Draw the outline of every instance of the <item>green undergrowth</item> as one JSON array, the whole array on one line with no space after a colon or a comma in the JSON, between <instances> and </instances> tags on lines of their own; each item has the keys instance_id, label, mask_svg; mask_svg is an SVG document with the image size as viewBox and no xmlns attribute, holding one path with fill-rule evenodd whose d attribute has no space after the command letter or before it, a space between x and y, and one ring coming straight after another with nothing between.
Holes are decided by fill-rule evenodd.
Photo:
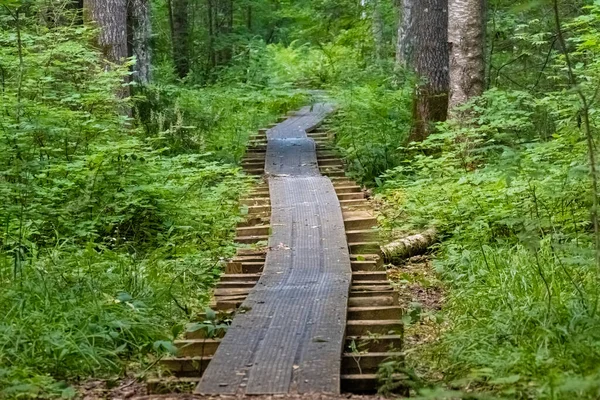
<instances>
[{"instance_id":1,"label":"green undergrowth","mask_svg":"<svg viewBox=\"0 0 600 400\"><path fill-rule=\"evenodd\" d=\"M114 66L107 72L99 52L90 46L96 32L79 25L39 25L34 12L20 15L21 52L16 48L14 20L5 14L0 21L0 58L2 62L2 82L0 130L0 319L0 398L74 396L71 384L89 378L117 377L125 373L142 373L152 366L153 360L173 350L172 341L206 305L211 288L222 271L221 258L234 255L234 228L241 218L238 199L254 184L238 166L250 133L304 102L306 96L289 90L241 84L202 88L163 79L142 90L134 86L134 99L119 99L125 69ZM130 110L134 118L124 116Z\"/></svg>"},{"instance_id":2,"label":"green undergrowth","mask_svg":"<svg viewBox=\"0 0 600 400\"><path fill-rule=\"evenodd\" d=\"M562 115L568 115L569 103L560 95L538 99L526 93L491 90L470 106L471 118L462 124L451 122L440 125L439 132L420 144L405 147L406 161L381 176L380 198L385 202L381 219L383 229L401 236L435 226L442 241L437 247L435 268L449 289L444 310L438 317L445 327L439 341L410 358L416 369L442 372L445 386L469 392L489 393L504 398L540 398L544 399L597 398L600 388L600 271L595 259L593 226L590 219L591 197L586 143L574 120L553 114L555 129L549 133L539 129L540 119L547 118L546 104L551 101L562 107ZM451 398L460 394L430 392L430 398Z\"/></svg>"},{"instance_id":3,"label":"green undergrowth","mask_svg":"<svg viewBox=\"0 0 600 400\"><path fill-rule=\"evenodd\" d=\"M440 241L433 246L435 268L447 291L443 310L435 316L441 335L431 344L408 350L408 368L417 372L410 383L424 398L597 399L600 395L600 276L593 220L595 209L588 145L579 97L566 75L565 58L557 51L548 54L547 67L540 75L547 86L544 91L494 87L460 111L461 122L453 120L437 125L432 135L422 143L407 143L411 126L411 77L402 77L399 71L385 79L347 81L332 90L340 105L332 124L338 146L347 159L350 174L361 183L374 187L381 204L380 225L387 237L401 237L435 227ZM567 21L572 72L577 77L577 89L591 100L589 111L592 141L597 141L598 112L596 99L600 73L598 30L600 11L597 5L585 9L585 15ZM548 45L552 32L536 37L522 36L520 46ZM590 149L598 158L594 144Z\"/></svg>"}]
</instances>

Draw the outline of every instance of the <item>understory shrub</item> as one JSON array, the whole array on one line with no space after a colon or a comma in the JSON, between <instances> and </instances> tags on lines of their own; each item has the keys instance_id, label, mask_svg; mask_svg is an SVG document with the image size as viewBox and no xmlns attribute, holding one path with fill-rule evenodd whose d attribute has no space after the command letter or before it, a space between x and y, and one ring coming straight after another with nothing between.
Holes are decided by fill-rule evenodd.
<instances>
[{"instance_id":1,"label":"understory shrub","mask_svg":"<svg viewBox=\"0 0 600 400\"><path fill-rule=\"evenodd\" d=\"M548 115L547 103L561 104L561 115L571 103L563 97L537 99L525 93L491 90L468 106L469 118L460 124L453 121L440 125L438 132L420 144L410 144L403 151L412 156L400 165L382 175L381 198L386 202L381 221L385 229L399 235L415 232L434 225L442 238L435 260L435 267L450 289L442 315L447 325L439 343L428 346L419 364L443 371L446 384L469 391L488 391L505 398L596 398L599 392L600 338L600 271L596 261L593 228L590 212L592 203L586 141L573 119L562 119L550 111L556 130L549 136L536 122Z\"/></svg>"}]
</instances>

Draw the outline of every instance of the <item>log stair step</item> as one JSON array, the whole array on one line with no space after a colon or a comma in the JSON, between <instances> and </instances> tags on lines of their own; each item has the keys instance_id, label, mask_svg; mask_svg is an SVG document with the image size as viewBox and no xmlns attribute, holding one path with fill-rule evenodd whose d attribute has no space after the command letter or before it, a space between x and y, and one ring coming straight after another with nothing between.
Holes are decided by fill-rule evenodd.
<instances>
[{"instance_id":1,"label":"log stair step","mask_svg":"<svg viewBox=\"0 0 600 400\"><path fill-rule=\"evenodd\" d=\"M342 374L346 375L351 374L376 374L381 363L392 360L402 361L404 357L403 353L399 352L384 352L352 353L348 352L343 354L342 359Z\"/></svg>"},{"instance_id":2,"label":"log stair step","mask_svg":"<svg viewBox=\"0 0 600 400\"><path fill-rule=\"evenodd\" d=\"M346 336L345 343L346 349L350 350L355 349L360 352L393 352L401 349L403 345L403 337L400 335L378 335L370 336Z\"/></svg>"}]
</instances>

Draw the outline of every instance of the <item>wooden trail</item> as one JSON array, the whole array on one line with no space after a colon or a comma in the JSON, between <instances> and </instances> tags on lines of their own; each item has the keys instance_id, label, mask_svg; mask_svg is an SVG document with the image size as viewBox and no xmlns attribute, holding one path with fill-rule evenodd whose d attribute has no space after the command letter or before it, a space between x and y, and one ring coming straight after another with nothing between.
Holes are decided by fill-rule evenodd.
<instances>
[{"instance_id":1,"label":"wooden trail","mask_svg":"<svg viewBox=\"0 0 600 400\"><path fill-rule=\"evenodd\" d=\"M379 364L390 359L403 362L401 309L398 305L398 294L389 284L379 248L375 213L360 186L345 176L344 165L331 144L332 134L321 122L332 110L327 104L319 104L281 118L279 123L252 136L242 166L247 173L264 178L240 204L248 211L246 219L238 225L236 241L240 246L235 257L229 261L215 289L211 308L219 312L218 320L232 321L227 333L202 330L186 332L183 339L174 341L179 351L174 357L165 357L159 363L175 376L148 379L148 392L154 394L188 391L212 395L323 393L375 393L380 380L377 374ZM216 321L200 314L197 320L210 325Z\"/></svg>"},{"instance_id":2,"label":"wooden trail","mask_svg":"<svg viewBox=\"0 0 600 400\"><path fill-rule=\"evenodd\" d=\"M271 235L263 274L242 305L245 312L236 317L216 352L197 389L201 394L278 394L294 392L303 393L339 393L341 357L343 349L348 299L352 274L341 208L332 182L321 175L318 168L315 143L305 132L320 123L331 107L318 105L311 108L305 108L295 116L267 132L267 150L265 167L271 196Z\"/></svg>"}]
</instances>

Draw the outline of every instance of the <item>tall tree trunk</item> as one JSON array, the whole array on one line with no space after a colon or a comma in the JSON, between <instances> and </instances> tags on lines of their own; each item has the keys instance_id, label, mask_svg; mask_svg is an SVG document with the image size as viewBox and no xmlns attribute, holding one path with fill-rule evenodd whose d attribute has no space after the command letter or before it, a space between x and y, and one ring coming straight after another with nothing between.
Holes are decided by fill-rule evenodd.
<instances>
[{"instance_id":1,"label":"tall tree trunk","mask_svg":"<svg viewBox=\"0 0 600 400\"><path fill-rule=\"evenodd\" d=\"M398 3L399 18L396 53L396 61L398 65L406 68L412 66L412 59L414 47L414 42L415 34L414 30L415 26L413 13L414 3L418 0L399 0Z\"/></svg>"},{"instance_id":2,"label":"tall tree trunk","mask_svg":"<svg viewBox=\"0 0 600 400\"><path fill-rule=\"evenodd\" d=\"M136 60L133 76L134 80L141 85L145 85L149 83L151 79L151 51L150 42L152 33L152 29L150 15L150 0L129 0L130 41L131 55L135 56Z\"/></svg>"},{"instance_id":3,"label":"tall tree trunk","mask_svg":"<svg viewBox=\"0 0 600 400\"><path fill-rule=\"evenodd\" d=\"M209 71L215 67L217 63L215 47L215 11L214 0L207 0L207 5L208 27L208 45L209 67Z\"/></svg>"},{"instance_id":4,"label":"tall tree trunk","mask_svg":"<svg viewBox=\"0 0 600 400\"><path fill-rule=\"evenodd\" d=\"M450 89L449 108L451 112L454 108L483 93L485 82L485 59L484 55L485 47L485 0L449 0L449 20L448 35L450 50Z\"/></svg>"},{"instance_id":5,"label":"tall tree trunk","mask_svg":"<svg viewBox=\"0 0 600 400\"><path fill-rule=\"evenodd\" d=\"M173 57L176 73L181 78L185 78L189 72L189 49L188 26L188 0L171 0L172 12L172 37Z\"/></svg>"},{"instance_id":6,"label":"tall tree trunk","mask_svg":"<svg viewBox=\"0 0 600 400\"><path fill-rule=\"evenodd\" d=\"M127 12L127 0L83 0L83 19L87 22L95 22L98 26L100 30L97 40L105 58L110 63L121 64L128 58ZM121 98L127 98L130 94L129 86L123 86L117 91L117 95ZM131 111L128 107L121 110L124 114L131 115Z\"/></svg>"},{"instance_id":7,"label":"tall tree trunk","mask_svg":"<svg viewBox=\"0 0 600 400\"><path fill-rule=\"evenodd\" d=\"M448 62L448 23L447 0L403 0L403 6L402 27L400 28L398 52L397 56L399 63L415 71L419 82L416 88L413 113L415 124L409 140L422 140L432 132L431 123L445 120L447 116L449 83Z\"/></svg>"},{"instance_id":8,"label":"tall tree trunk","mask_svg":"<svg viewBox=\"0 0 600 400\"><path fill-rule=\"evenodd\" d=\"M375 56L378 61L384 58L384 42L383 38L384 30L384 22L383 20L381 0L372 0L372 26L375 49Z\"/></svg>"},{"instance_id":9,"label":"tall tree trunk","mask_svg":"<svg viewBox=\"0 0 600 400\"><path fill-rule=\"evenodd\" d=\"M112 63L121 64L128 57L127 38L127 0L83 0L85 21L93 21L99 26L100 30L98 38L98 43L101 47L104 55L107 60Z\"/></svg>"}]
</instances>

